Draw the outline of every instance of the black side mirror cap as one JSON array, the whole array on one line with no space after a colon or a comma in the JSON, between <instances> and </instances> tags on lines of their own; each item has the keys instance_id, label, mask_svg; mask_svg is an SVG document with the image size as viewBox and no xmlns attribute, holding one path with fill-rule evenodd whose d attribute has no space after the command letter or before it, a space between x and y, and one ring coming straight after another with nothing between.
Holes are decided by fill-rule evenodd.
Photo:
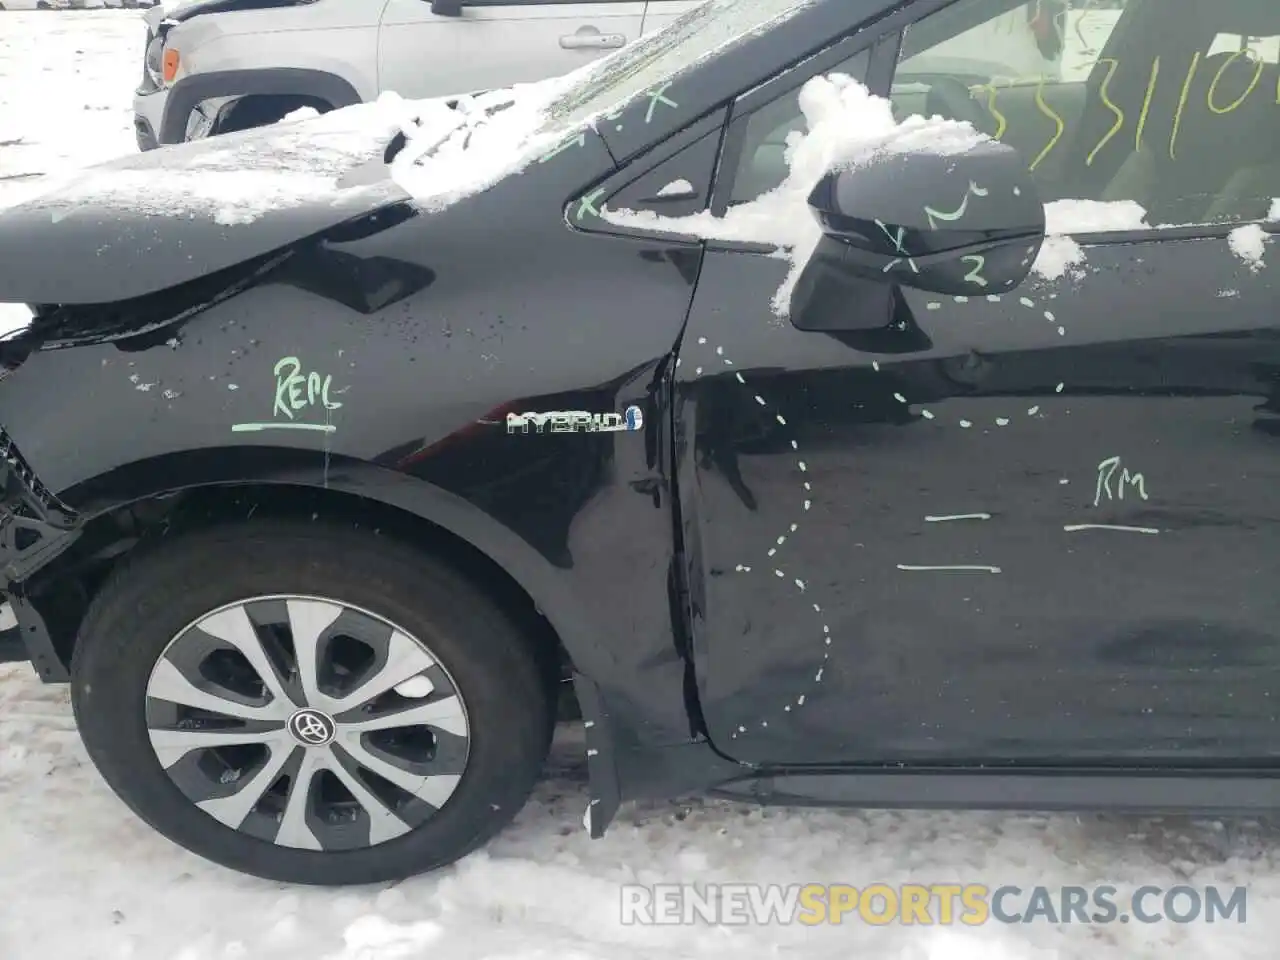
<instances>
[{"instance_id":1,"label":"black side mirror cap","mask_svg":"<svg viewBox=\"0 0 1280 960\"><path fill-rule=\"evenodd\" d=\"M963 152L883 152L866 163L827 174L812 191L808 201L826 239L844 248L840 269L864 279L875 279L942 294L972 296L1007 293L1026 279L1045 239L1045 209L1019 152L986 137Z\"/></svg>"}]
</instances>

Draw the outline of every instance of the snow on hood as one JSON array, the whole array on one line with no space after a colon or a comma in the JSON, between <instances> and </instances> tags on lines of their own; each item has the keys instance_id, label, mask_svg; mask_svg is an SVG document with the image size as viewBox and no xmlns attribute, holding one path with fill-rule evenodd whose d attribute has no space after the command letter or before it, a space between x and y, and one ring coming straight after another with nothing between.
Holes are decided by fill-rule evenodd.
<instances>
[{"instance_id":1,"label":"snow on hood","mask_svg":"<svg viewBox=\"0 0 1280 960\"><path fill-rule=\"evenodd\" d=\"M935 117L928 120L916 114L898 123L888 100L871 93L866 86L844 74L833 74L808 80L799 93L799 103L808 131L790 133L785 156L790 171L782 184L752 201L733 207L721 218L707 212L671 219L649 211L601 210L602 218L617 224L695 235L701 239L761 243L776 246L779 255L791 260L792 270L774 298L773 308L778 317L787 315L792 289L821 239L822 230L808 208L808 196L827 173L859 166L886 153L927 151L944 155L961 154L986 140L971 124Z\"/></svg>"},{"instance_id":2,"label":"snow on hood","mask_svg":"<svg viewBox=\"0 0 1280 960\"><path fill-rule=\"evenodd\" d=\"M316 118L240 132L151 152L83 170L26 204L27 208L47 209L57 222L82 207L103 208L155 216L208 217L223 225L246 224L269 212L317 202L341 202L348 193L365 192L380 185L391 196L384 173L374 178L348 178L366 164L380 162L388 142L399 130L404 115L401 103L379 101L338 110Z\"/></svg>"},{"instance_id":3,"label":"snow on hood","mask_svg":"<svg viewBox=\"0 0 1280 960\"><path fill-rule=\"evenodd\" d=\"M248 223L271 212L317 202L341 203L357 192L366 199L370 190L385 190L389 200L409 198L425 210L437 210L519 172L642 95L653 81L686 69L809 5L814 0L710 0L657 33L563 75L482 94L412 101L387 91L374 102L333 111L317 118L292 121L158 150L84 171L26 206L49 209L56 222L84 206L163 216L209 217L224 226ZM166 12L176 14L222 0L177 0ZM407 142L387 166L382 161L387 146L400 133Z\"/></svg>"},{"instance_id":4,"label":"snow on hood","mask_svg":"<svg viewBox=\"0 0 1280 960\"><path fill-rule=\"evenodd\" d=\"M563 127L547 127L547 109L570 87L597 67L593 62L569 74L477 95L459 97L451 108L446 101L401 101L395 94L384 94L379 101L399 102L406 145L391 161L391 177L416 205L426 210L439 210L468 195L478 193L547 154L563 142L570 131Z\"/></svg>"},{"instance_id":5,"label":"snow on hood","mask_svg":"<svg viewBox=\"0 0 1280 960\"><path fill-rule=\"evenodd\" d=\"M409 101L389 91L370 103L153 151L77 172L25 205L29 208L48 210L56 222L82 208L109 209L152 216L207 217L222 225L247 224L271 212L316 203L338 203L379 190L390 200L404 200L406 192L419 205L434 210L495 183L565 140L565 127L544 130L546 107L582 76L582 69L563 76L479 95ZM401 133L407 142L388 165L383 161L388 145Z\"/></svg>"}]
</instances>

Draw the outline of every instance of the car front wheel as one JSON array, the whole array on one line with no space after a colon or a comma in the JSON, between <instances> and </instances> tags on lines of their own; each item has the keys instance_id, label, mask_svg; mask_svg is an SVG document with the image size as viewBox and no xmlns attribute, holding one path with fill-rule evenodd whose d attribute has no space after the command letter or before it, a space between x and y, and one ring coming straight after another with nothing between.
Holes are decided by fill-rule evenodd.
<instances>
[{"instance_id":1,"label":"car front wheel","mask_svg":"<svg viewBox=\"0 0 1280 960\"><path fill-rule=\"evenodd\" d=\"M211 861L271 880L329 885L367 883L397 879L450 863L484 843L510 821L527 800L549 746L553 718L547 671L521 631L475 586L425 555L373 533L315 524L265 520L189 534L125 562L96 597L82 626L73 663L72 699L86 749L109 785L139 816L168 838Z\"/></svg>"}]
</instances>

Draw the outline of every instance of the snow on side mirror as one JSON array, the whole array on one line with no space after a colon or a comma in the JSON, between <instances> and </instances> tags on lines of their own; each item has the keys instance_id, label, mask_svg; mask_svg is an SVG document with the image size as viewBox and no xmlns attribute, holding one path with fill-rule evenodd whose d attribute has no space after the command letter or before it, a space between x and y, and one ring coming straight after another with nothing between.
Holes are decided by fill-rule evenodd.
<instances>
[{"instance_id":1,"label":"snow on side mirror","mask_svg":"<svg viewBox=\"0 0 1280 960\"><path fill-rule=\"evenodd\" d=\"M1007 293L1025 280L1045 238L1045 210L1019 152L993 140L985 140L962 153L883 151L865 163L826 175L809 195L809 204L824 233L811 264L821 264L825 274L843 273L850 279L888 281L939 294L973 296Z\"/></svg>"}]
</instances>

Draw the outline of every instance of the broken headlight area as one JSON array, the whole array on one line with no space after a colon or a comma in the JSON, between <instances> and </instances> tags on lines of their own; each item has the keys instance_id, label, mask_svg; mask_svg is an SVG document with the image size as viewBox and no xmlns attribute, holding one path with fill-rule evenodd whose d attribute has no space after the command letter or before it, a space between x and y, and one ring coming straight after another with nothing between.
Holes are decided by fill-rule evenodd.
<instances>
[{"instance_id":1,"label":"broken headlight area","mask_svg":"<svg viewBox=\"0 0 1280 960\"><path fill-rule=\"evenodd\" d=\"M75 511L63 504L38 478L6 431L0 426L0 583L10 583L23 580L31 572L46 563L74 541L78 518Z\"/></svg>"}]
</instances>

